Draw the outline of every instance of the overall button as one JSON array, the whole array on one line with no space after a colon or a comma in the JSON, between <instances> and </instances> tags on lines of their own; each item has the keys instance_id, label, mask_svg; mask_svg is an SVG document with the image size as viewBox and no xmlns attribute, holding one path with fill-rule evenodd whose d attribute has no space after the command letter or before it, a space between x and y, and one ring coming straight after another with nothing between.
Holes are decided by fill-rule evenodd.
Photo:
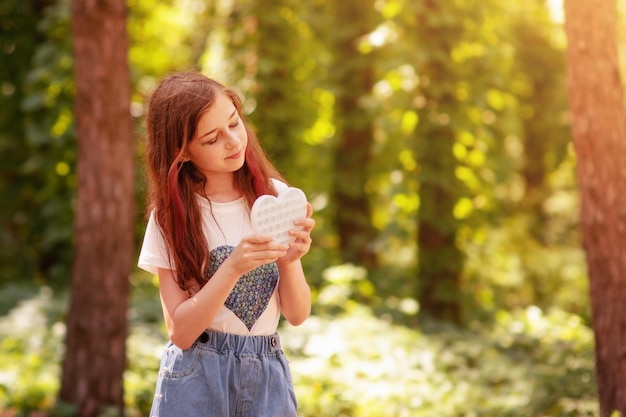
<instances>
[{"instance_id":1,"label":"overall button","mask_svg":"<svg viewBox=\"0 0 626 417\"><path fill-rule=\"evenodd\" d=\"M272 347L276 347L277 342L275 337L271 337L270 342L270 343Z\"/></svg>"},{"instance_id":2,"label":"overall button","mask_svg":"<svg viewBox=\"0 0 626 417\"><path fill-rule=\"evenodd\" d=\"M200 335L199 340L202 343L207 343L210 339L210 335L205 332L204 332Z\"/></svg>"}]
</instances>

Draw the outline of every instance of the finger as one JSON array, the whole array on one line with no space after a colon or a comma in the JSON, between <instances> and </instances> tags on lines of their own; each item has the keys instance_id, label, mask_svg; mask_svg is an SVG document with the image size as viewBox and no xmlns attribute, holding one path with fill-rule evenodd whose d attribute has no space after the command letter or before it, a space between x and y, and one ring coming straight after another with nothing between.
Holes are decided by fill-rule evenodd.
<instances>
[{"instance_id":1,"label":"finger","mask_svg":"<svg viewBox=\"0 0 626 417\"><path fill-rule=\"evenodd\" d=\"M288 250L288 245L280 244L281 243L276 243L272 241L268 244L261 249L259 250L264 250L278 252L284 252Z\"/></svg>"},{"instance_id":2,"label":"finger","mask_svg":"<svg viewBox=\"0 0 626 417\"><path fill-rule=\"evenodd\" d=\"M272 237L268 235L250 235L243 238L242 241L253 244L258 244L267 243L272 241Z\"/></svg>"},{"instance_id":3,"label":"finger","mask_svg":"<svg viewBox=\"0 0 626 417\"><path fill-rule=\"evenodd\" d=\"M288 251L277 252L268 253L263 257L258 260L263 264L274 262L280 258L286 256L288 252Z\"/></svg>"},{"instance_id":4,"label":"finger","mask_svg":"<svg viewBox=\"0 0 626 417\"><path fill-rule=\"evenodd\" d=\"M286 249L285 251L265 251L252 253L247 256L247 261L254 266L252 268L257 266L275 261L279 258L285 256L287 253Z\"/></svg>"},{"instance_id":5,"label":"finger","mask_svg":"<svg viewBox=\"0 0 626 417\"><path fill-rule=\"evenodd\" d=\"M306 243L311 244L312 240L310 233L306 230L297 229L293 229L289 231L289 234L295 238L293 242L300 243Z\"/></svg>"},{"instance_id":6,"label":"finger","mask_svg":"<svg viewBox=\"0 0 626 417\"><path fill-rule=\"evenodd\" d=\"M310 249L310 245L305 243L300 243L294 242L291 246L290 251L287 253L294 259L298 259L302 257L306 254L307 254Z\"/></svg>"},{"instance_id":7,"label":"finger","mask_svg":"<svg viewBox=\"0 0 626 417\"><path fill-rule=\"evenodd\" d=\"M285 254L289 248L287 245L284 245L272 243L273 244L267 244L253 248L250 252L250 256L259 259L274 257L279 257Z\"/></svg>"},{"instance_id":8,"label":"finger","mask_svg":"<svg viewBox=\"0 0 626 417\"><path fill-rule=\"evenodd\" d=\"M294 241L296 242L292 242L290 249L291 250L304 254L305 253L310 249L310 242L302 242Z\"/></svg>"},{"instance_id":9,"label":"finger","mask_svg":"<svg viewBox=\"0 0 626 417\"><path fill-rule=\"evenodd\" d=\"M301 227L309 231L313 229L315 225L315 220L312 218L304 218L306 219L301 219L294 221L294 225Z\"/></svg>"}]
</instances>

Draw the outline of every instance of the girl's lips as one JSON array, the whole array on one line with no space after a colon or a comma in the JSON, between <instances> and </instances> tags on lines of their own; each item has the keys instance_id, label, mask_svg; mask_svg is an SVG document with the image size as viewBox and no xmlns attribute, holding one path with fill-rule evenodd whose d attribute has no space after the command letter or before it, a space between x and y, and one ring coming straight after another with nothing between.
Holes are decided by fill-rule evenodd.
<instances>
[{"instance_id":1,"label":"girl's lips","mask_svg":"<svg viewBox=\"0 0 626 417\"><path fill-rule=\"evenodd\" d=\"M241 150L236 153L226 158L227 159L238 159L240 156L242 151Z\"/></svg>"}]
</instances>

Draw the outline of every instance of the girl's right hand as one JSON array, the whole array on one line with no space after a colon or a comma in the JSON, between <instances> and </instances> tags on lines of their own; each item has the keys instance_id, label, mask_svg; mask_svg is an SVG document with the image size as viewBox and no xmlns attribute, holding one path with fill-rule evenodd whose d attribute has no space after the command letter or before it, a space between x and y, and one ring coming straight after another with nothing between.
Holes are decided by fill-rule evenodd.
<instances>
[{"instance_id":1,"label":"girl's right hand","mask_svg":"<svg viewBox=\"0 0 626 417\"><path fill-rule=\"evenodd\" d=\"M229 262L231 262L231 266L240 276L258 267L268 263L276 261L277 259L286 255L288 246L273 242L271 236L255 235L251 235L243 238L237 247L236 247L228 258Z\"/></svg>"}]
</instances>

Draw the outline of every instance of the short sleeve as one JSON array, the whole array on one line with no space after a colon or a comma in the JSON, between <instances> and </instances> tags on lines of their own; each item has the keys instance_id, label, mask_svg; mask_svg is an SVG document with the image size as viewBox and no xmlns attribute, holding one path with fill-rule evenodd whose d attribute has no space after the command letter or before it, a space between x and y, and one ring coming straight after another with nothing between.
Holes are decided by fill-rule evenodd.
<instances>
[{"instance_id":1,"label":"short sleeve","mask_svg":"<svg viewBox=\"0 0 626 417\"><path fill-rule=\"evenodd\" d=\"M151 273L156 274L158 268L169 269L175 269L173 262L170 258L165 240L161 229L157 222L153 211L150 215L138 261L138 266L143 269Z\"/></svg>"}]
</instances>

